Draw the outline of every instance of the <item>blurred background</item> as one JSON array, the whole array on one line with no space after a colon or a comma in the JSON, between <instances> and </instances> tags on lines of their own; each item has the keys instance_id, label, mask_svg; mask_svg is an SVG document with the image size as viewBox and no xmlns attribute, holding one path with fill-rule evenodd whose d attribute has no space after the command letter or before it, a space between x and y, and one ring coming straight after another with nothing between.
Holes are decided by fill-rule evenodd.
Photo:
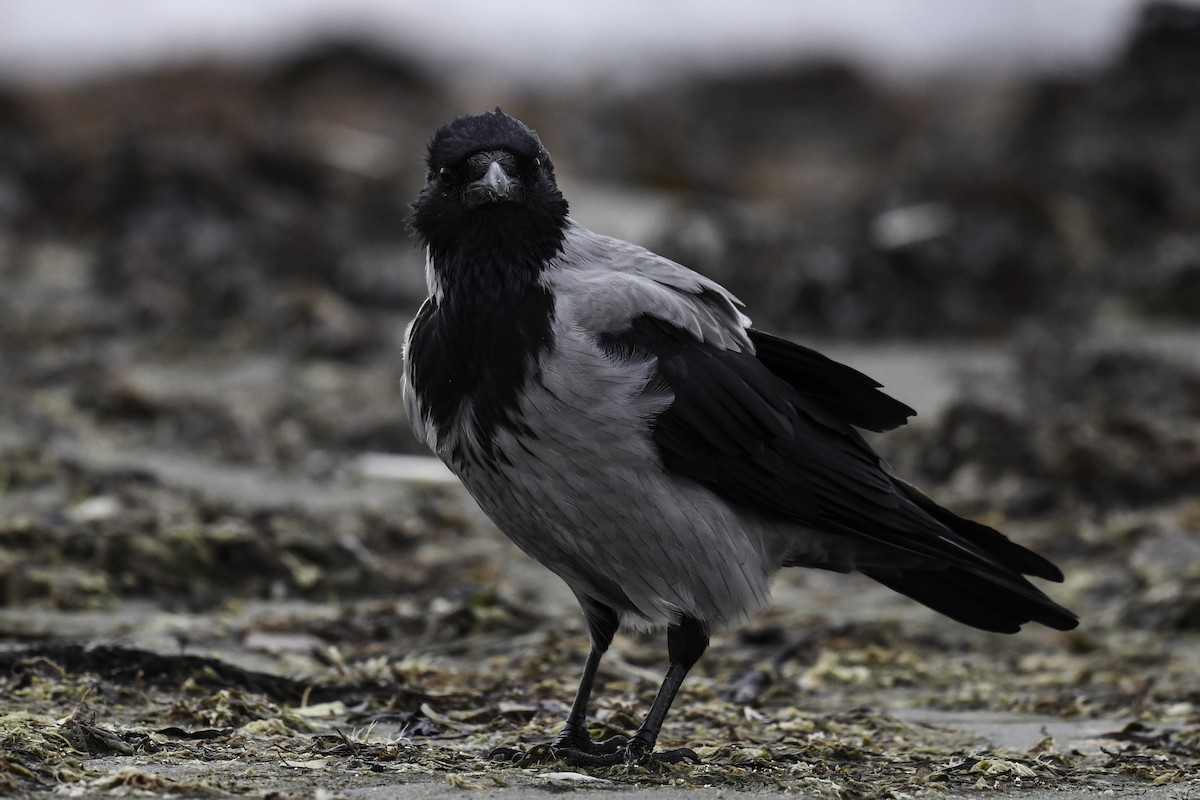
<instances>
[{"instance_id":1,"label":"blurred background","mask_svg":"<svg viewBox=\"0 0 1200 800\"><path fill-rule=\"evenodd\" d=\"M603 4L290 0L0 2L0 642L102 639L163 651L198 642L225 658L308 674L383 653L396 660L416 647L461 648L498 631L532 636L565 623L583 647L573 605L490 529L435 468L396 456L425 454L409 433L399 394L402 332L424 295L423 263L404 222L423 180L424 143L442 121L499 105L536 128L553 156L574 217L589 228L635 241L716 278L741 296L756 324L808 343L872 375L921 414L910 426L876 441L896 470L960 512L983 518L1062 564L1069 579L1056 595L1084 615L1083 633L1024 644L1112 662L1102 681L1066 667L1041 712L1160 718L1168 706L1193 727L1200 718L1183 650L1200 642L1200 60L1200 3L1123 0L903 1L884 4L609 2ZM783 582L797 616L757 622L758 630L818 629L831 618L874 619L878 605L839 611L847 584L794 576ZM1155 680L1110 686L1132 652L1159 654ZM897 631L916 623L888 603ZM284 601L309 604L293 617L278 610Z\"/></svg>"}]
</instances>

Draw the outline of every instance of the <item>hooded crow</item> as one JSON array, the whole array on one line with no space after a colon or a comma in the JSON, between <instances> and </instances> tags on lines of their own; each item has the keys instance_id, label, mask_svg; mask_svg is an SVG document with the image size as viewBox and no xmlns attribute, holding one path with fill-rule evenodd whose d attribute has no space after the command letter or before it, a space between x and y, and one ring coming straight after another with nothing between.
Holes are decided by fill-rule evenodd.
<instances>
[{"instance_id":1,"label":"hooded crow","mask_svg":"<svg viewBox=\"0 0 1200 800\"><path fill-rule=\"evenodd\" d=\"M987 526L960 518L888 472L857 430L885 431L904 424L915 411L880 391L873 379L804 347L755 329L730 291L695 272L633 244L591 232L573 220L555 179L553 161L532 129L498 109L458 118L438 129L428 146L426 184L414 204L411 225L427 251L428 294L406 335L403 397L414 431L455 473L494 523L519 547L566 581L582 607L592 641L579 687L561 733L549 744L567 763L603 765L635 760L652 753L666 714L685 676L708 646L710 631L742 621L766 601L773 573L786 565L859 572L947 616L982 630L1012 633L1029 621L1068 631L1078 619L1023 577L1063 580L1055 565ZM644 723L633 736L593 742L586 728L586 708L600 660L621 623L665 627L670 666ZM667 760L696 757L685 748L657 755ZM520 758L519 751L502 747L502 756Z\"/></svg>"}]
</instances>

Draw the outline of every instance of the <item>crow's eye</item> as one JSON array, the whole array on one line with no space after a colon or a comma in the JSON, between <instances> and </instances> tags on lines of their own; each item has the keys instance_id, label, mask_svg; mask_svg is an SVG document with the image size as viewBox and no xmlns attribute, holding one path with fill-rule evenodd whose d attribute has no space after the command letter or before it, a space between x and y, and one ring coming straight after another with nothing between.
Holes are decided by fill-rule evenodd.
<instances>
[{"instance_id":1,"label":"crow's eye","mask_svg":"<svg viewBox=\"0 0 1200 800\"><path fill-rule=\"evenodd\" d=\"M451 177L451 171L446 166L439 169L437 174L438 180L443 186L449 184Z\"/></svg>"},{"instance_id":2,"label":"crow's eye","mask_svg":"<svg viewBox=\"0 0 1200 800\"><path fill-rule=\"evenodd\" d=\"M533 160L533 165L535 169L540 169L541 165L541 163L540 159L535 157Z\"/></svg>"}]
</instances>

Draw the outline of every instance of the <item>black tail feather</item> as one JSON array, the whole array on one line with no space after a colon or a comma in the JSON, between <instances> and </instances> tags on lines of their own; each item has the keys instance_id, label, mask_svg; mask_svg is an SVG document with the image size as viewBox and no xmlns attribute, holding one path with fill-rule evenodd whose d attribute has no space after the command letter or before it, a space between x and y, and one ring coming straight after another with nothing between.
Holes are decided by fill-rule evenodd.
<instances>
[{"instance_id":1,"label":"black tail feather","mask_svg":"<svg viewBox=\"0 0 1200 800\"><path fill-rule=\"evenodd\" d=\"M1076 615L1054 601L1022 576L1029 575L1058 582L1063 580L1062 572L1051 562L986 525L962 518L941 507L908 483L893 479L897 487L911 502L974 549L982 557L978 564L955 563L944 568L887 569L874 567L862 571L871 578L959 622L988 631L1014 633L1025 623L1036 622L1058 630L1071 630L1079 624Z\"/></svg>"},{"instance_id":2,"label":"black tail feather","mask_svg":"<svg viewBox=\"0 0 1200 800\"><path fill-rule=\"evenodd\" d=\"M921 603L957 621L983 630L1004 633L1016 633L1024 623L1035 622L1057 630L1072 630L1079 624L1077 617L1018 576L1012 576L1024 585L1014 589L1012 578L996 583L995 576L955 567L939 570L922 570L916 569L899 571L863 570L865 574L884 585Z\"/></svg>"},{"instance_id":3,"label":"black tail feather","mask_svg":"<svg viewBox=\"0 0 1200 800\"><path fill-rule=\"evenodd\" d=\"M908 498L923 511L970 543L983 550L1000 564L1019 573L1057 582L1064 580L1060 569L1040 555L1012 541L997 531L983 524L959 517L936 503L910 484L893 477L893 482Z\"/></svg>"}]
</instances>

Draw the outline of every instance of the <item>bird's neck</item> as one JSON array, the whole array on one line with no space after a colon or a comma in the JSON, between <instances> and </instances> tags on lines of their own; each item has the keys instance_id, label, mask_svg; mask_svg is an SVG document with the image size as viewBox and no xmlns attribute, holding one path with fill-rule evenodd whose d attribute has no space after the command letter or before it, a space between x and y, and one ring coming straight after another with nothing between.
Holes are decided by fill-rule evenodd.
<instances>
[{"instance_id":1,"label":"bird's neck","mask_svg":"<svg viewBox=\"0 0 1200 800\"><path fill-rule=\"evenodd\" d=\"M522 381L519 372L549 344L554 299L539 279L548 265L530 258L521 259L501 250L459 252L440 259L430 254L431 291L448 335L445 342L456 351L455 358L475 374L475 380L465 382L467 386L496 377L519 385Z\"/></svg>"},{"instance_id":2,"label":"bird's neck","mask_svg":"<svg viewBox=\"0 0 1200 800\"><path fill-rule=\"evenodd\" d=\"M442 431L466 425L472 441L476 442L481 456L490 455L498 432L518 426L522 389L537 370L541 355L551 346L554 315L554 297L538 278L547 267L546 262L518 261L502 251L472 251L438 257L431 252L429 265L431 292L437 310L429 324L433 330L423 331L410 351L418 372L431 378L421 384L422 399Z\"/></svg>"},{"instance_id":3,"label":"bird's neck","mask_svg":"<svg viewBox=\"0 0 1200 800\"><path fill-rule=\"evenodd\" d=\"M450 219L439 218L419 226L418 230L428 249L432 263L448 281L456 275L470 277L470 269L491 264L515 281L522 281L535 276L563 249L568 223L564 201L563 207L540 208L532 206L496 205Z\"/></svg>"},{"instance_id":4,"label":"bird's neck","mask_svg":"<svg viewBox=\"0 0 1200 800\"><path fill-rule=\"evenodd\" d=\"M546 263L535 259L509 256L502 251L471 248L465 248L437 254L430 250L427 272L429 292L445 313L480 318L504 317L506 308L519 304L525 295L538 289L539 278L546 267Z\"/></svg>"},{"instance_id":5,"label":"bird's neck","mask_svg":"<svg viewBox=\"0 0 1200 800\"><path fill-rule=\"evenodd\" d=\"M560 214L524 207L499 206L460 218L453 228L440 226L425 238L429 255L428 274L430 292L440 303L488 315L490 310L505 314L504 310L538 287L540 277L563 248L568 223L564 208Z\"/></svg>"},{"instance_id":6,"label":"bird's neck","mask_svg":"<svg viewBox=\"0 0 1200 800\"><path fill-rule=\"evenodd\" d=\"M564 247L567 225L565 200L550 213L534 208L498 208L454 220L418 215L417 228L428 249L427 275L431 297L430 312L422 323L415 326L409 351L422 404L440 431L460 431L488 455L500 431L518 429L522 391L553 341L554 297L541 278Z\"/></svg>"}]
</instances>

